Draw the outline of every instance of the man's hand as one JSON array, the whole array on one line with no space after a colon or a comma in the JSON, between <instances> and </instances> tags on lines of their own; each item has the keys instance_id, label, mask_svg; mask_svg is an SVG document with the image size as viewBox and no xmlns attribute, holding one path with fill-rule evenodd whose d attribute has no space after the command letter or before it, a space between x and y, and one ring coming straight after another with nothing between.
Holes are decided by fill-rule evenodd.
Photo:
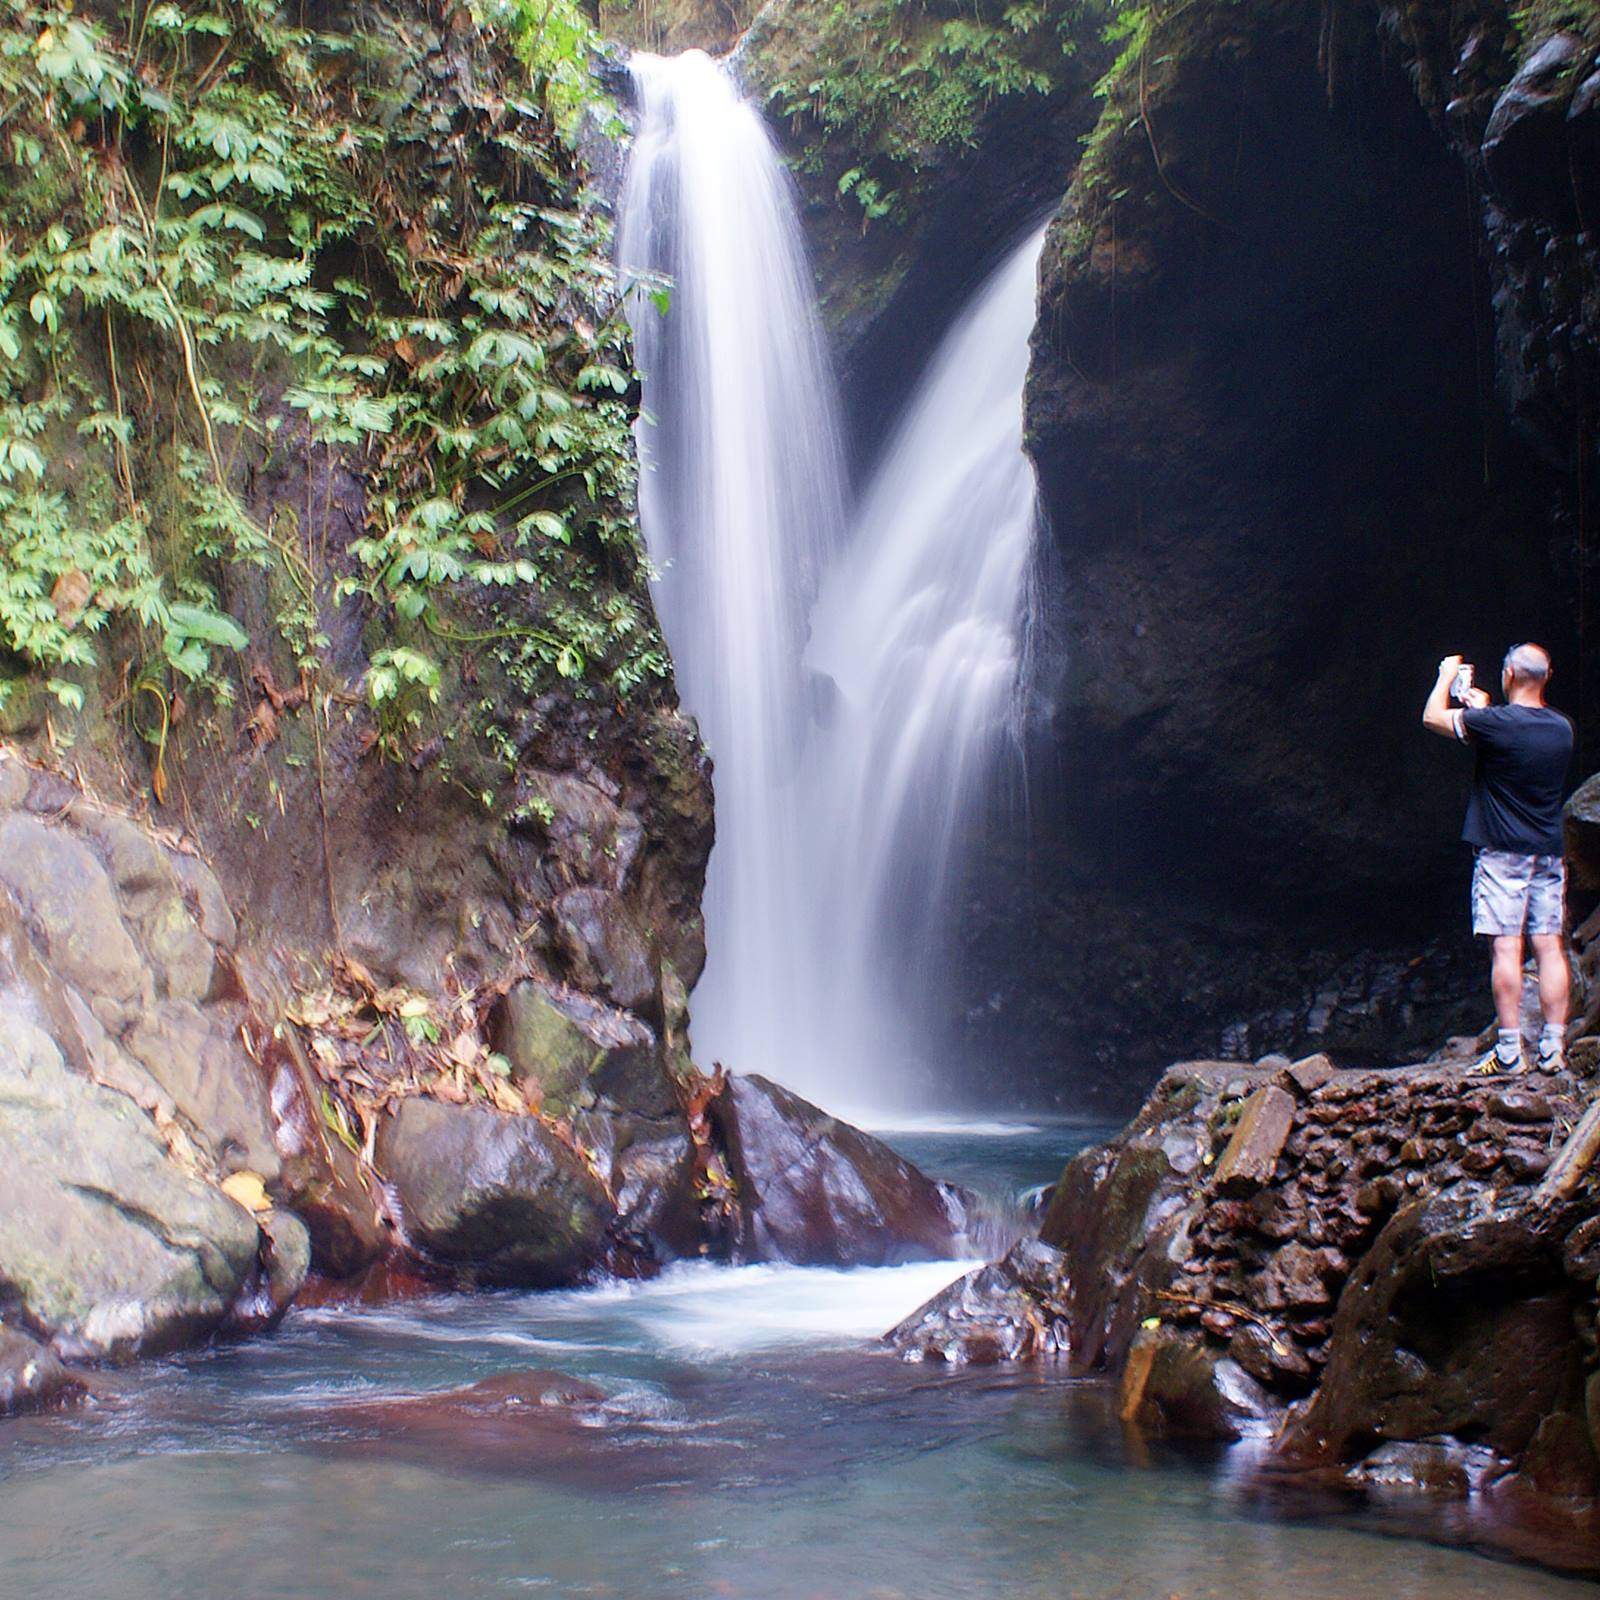
<instances>
[{"instance_id":1,"label":"man's hand","mask_svg":"<svg viewBox=\"0 0 1600 1600\"><path fill-rule=\"evenodd\" d=\"M1422 717L1423 726L1429 731L1447 738L1456 739L1456 715L1449 705L1451 688L1456 674L1464 664L1464 659L1459 653L1446 656L1440 661L1437 680L1426 702Z\"/></svg>"},{"instance_id":2,"label":"man's hand","mask_svg":"<svg viewBox=\"0 0 1600 1600\"><path fill-rule=\"evenodd\" d=\"M1490 694L1484 689L1474 686L1468 690L1466 698L1466 707L1473 709L1485 709L1491 704Z\"/></svg>"}]
</instances>

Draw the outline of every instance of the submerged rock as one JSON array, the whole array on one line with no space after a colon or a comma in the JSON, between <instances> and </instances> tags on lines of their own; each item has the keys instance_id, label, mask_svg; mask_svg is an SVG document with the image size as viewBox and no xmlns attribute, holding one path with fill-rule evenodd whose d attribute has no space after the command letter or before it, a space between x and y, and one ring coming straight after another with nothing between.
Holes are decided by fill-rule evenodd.
<instances>
[{"instance_id":1,"label":"submerged rock","mask_svg":"<svg viewBox=\"0 0 1600 1600\"><path fill-rule=\"evenodd\" d=\"M961 1254L967 1211L959 1192L929 1179L882 1142L839 1120L761 1076L733 1076L710 1108L738 1200L733 1252L737 1259L831 1266L878 1265Z\"/></svg>"},{"instance_id":2,"label":"submerged rock","mask_svg":"<svg viewBox=\"0 0 1600 1600\"><path fill-rule=\"evenodd\" d=\"M84 1391L83 1386L50 1350L20 1332L0 1325L0 1417L44 1409L80 1398Z\"/></svg>"},{"instance_id":3,"label":"submerged rock","mask_svg":"<svg viewBox=\"0 0 1600 1600\"><path fill-rule=\"evenodd\" d=\"M1510 1469L1506 1462L1485 1446L1464 1445L1448 1438L1388 1443L1372 1451L1345 1472L1346 1481L1361 1487L1463 1496L1475 1492Z\"/></svg>"},{"instance_id":4,"label":"submerged rock","mask_svg":"<svg viewBox=\"0 0 1600 1600\"><path fill-rule=\"evenodd\" d=\"M428 1098L409 1098L384 1122L377 1143L377 1162L393 1188L407 1237L426 1256L487 1283L547 1286L569 1283L601 1262L616 1210L605 1187L577 1151L537 1117L508 1115L482 1106L449 1104Z\"/></svg>"}]
</instances>

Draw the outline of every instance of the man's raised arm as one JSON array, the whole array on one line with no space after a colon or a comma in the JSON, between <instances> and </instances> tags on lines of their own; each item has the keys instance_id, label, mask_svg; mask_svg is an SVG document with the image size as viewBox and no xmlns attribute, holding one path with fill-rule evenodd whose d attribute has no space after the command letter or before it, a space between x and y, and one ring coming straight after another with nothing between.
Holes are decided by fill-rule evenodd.
<instances>
[{"instance_id":1,"label":"man's raised arm","mask_svg":"<svg viewBox=\"0 0 1600 1600\"><path fill-rule=\"evenodd\" d=\"M1460 709L1450 706L1451 690L1455 676L1463 664L1463 656L1451 655L1440 661L1437 680L1427 700L1422 715L1422 723L1427 730L1446 738L1458 739L1464 736L1459 723ZM1484 691L1475 687L1468 691L1468 706L1480 709L1489 703L1489 695Z\"/></svg>"},{"instance_id":2,"label":"man's raised arm","mask_svg":"<svg viewBox=\"0 0 1600 1600\"><path fill-rule=\"evenodd\" d=\"M1449 703L1452 684L1457 672L1463 664L1463 657L1458 654L1445 657L1440 663L1436 682L1426 701L1422 716L1423 726L1431 732L1452 739L1459 737L1455 714Z\"/></svg>"}]
</instances>

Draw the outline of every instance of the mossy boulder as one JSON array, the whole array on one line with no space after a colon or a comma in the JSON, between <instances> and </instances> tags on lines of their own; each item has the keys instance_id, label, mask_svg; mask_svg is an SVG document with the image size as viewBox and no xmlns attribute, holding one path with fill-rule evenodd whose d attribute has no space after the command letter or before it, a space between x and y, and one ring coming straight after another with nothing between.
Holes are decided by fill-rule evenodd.
<instances>
[{"instance_id":1,"label":"mossy boulder","mask_svg":"<svg viewBox=\"0 0 1600 1600\"><path fill-rule=\"evenodd\" d=\"M536 1090L545 1108L559 1115L596 1104L597 1099L651 1117L674 1111L677 1101L665 1073L655 1032L636 1017L605 1005L580 991L531 978L513 986L502 1005L497 1030L497 1048L506 1056L515 1080Z\"/></svg>"}]
</instances>

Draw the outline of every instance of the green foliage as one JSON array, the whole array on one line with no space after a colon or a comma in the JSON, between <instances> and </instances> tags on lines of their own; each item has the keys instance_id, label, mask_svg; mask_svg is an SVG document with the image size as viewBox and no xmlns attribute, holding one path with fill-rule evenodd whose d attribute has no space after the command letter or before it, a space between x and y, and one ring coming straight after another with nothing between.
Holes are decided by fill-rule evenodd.
<instances>
[{"instance_id":1,"label":"green foliage","mask_svg":"<svg viewBox=\"0 0 1600 1600\"><path fill-rule=\"evenodd\" d=\"M1571 29L1591 43L1600 41L1600 0L1526 0L1521 4L1513 6L1511 13L1513 38L1526 51L1559 29Z\"/></svg>"},{"instance_id":2,"label":"green foliage","mask_svg":"<svg viewBox=\"0 0 1600 1600\"><path fill-rule=\"evenodd\" d=\"M913 182L949 153L975 145L982 115L998 99L1048 95L1059 63L1071 54L1084 7L1077 3L1050 8L1036 0L983 0L954 14L921 0L836 0L814 17L789 17L790 29L809 22L804 57L767 76L767 96L792 127L801 144L800 164L811 173L824 171L831 138L842 134L856 164L836 176L837 192L859 203L863 222L902 215Z\"/></svg>"},{"instance_id":3,"label":"green foliage","mask_svg":"<svg viewBox=\"0 0 1600 1600\"><path fill-rule=\"evenodd\" d=\"M447 46L407 11L352 7L348 33L315 32L272 0L105 0L75 9L34 0L0 0L0 648L47 675L99 666L107 629L125 629L137 654L220 689L219 669L246 645L287 647L303 672L319 671L332 606L363 604L380 627L367 694L390 733L416 725L458 653L487 641L525 687L559 675L623 693L665 674L632 517L631 356L615 298L605 224L581 202L571 129L597 95L588 70L594 40L574 0L486 0L468 45L472 81L435 69ZM327 548L334 478L351 469L365 480L368 523L348 538L348 559ZM272 639L250 641L227 607L253 571L273 595ZM297 467L304 495L251 496L252 474Z\"/></svg>"}]
</instances>

